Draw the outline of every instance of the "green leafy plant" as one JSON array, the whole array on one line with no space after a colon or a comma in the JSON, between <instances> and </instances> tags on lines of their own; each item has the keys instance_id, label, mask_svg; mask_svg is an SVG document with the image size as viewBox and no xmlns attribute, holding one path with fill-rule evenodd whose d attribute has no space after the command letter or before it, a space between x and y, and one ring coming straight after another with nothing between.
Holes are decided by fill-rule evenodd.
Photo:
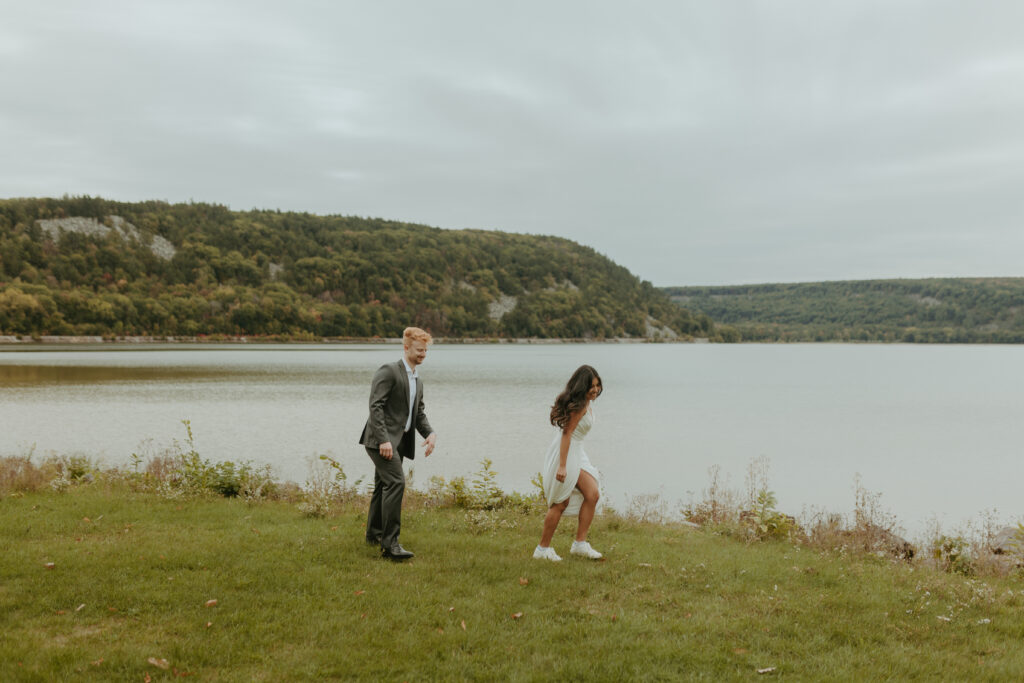
<instances>
[{"instance_id":1,"label":"green leafy plant","mask_svg":"<svg viewBox=\"0 0 1024 683\"><path fill-rule=\"evenodd\" d=\"M952 537L943 535L934 541L931 550L932 559L937 560L939 566L944 572L955 573L967 576L972 574L974 570L973 563L969 551L970 545L965 539L959 536Z\"/></svg>"},{"instance_id":2,"label":"green leafy plant","mask_svg":"<svg viewBox=\"0 0 1024 683\"><path fill-rule=\"evenodd\" d=\"M531 479L531 483L537 490L537 496L543 498L545 497L544 482L543 473L539 471Z\"/></svg>"},{"instance_id":3,"label":"green leafy plant","mask_svg":"<svg viewBox=\"0 0 1024 683\"><path fill-rule=\"evenodd\" d=\"M762 488L757 494L753 510L741 513L741 521L748 525L756 537L760 539L779 538L786 538L795 526L792 518L774 509L777 502L774 492Z\"/></svg>"},{"instance_id":4,"label":"green leafy plant","mask_svg":"<svg viewBox=\"0 0 1024 683\"><path fill-rule=\"evenodd\" d=\"M190 420L181 420L187 433L184 446L175 439L168 458L158 458L150 462L144 473L137 472L142 458L133 452L132 457L133 472L131 478L134 484L146 489L153 488L170 497L185 495L199 496L212 493L226 497L242 497L249 499L269 497L276 492L277 486L273 479L271 466L267 465L260 466L248 462L236 463L229 461L213 462L202 457L197 450Z\"/></svg>"},{"instance_id":5,"label":"green leafy plant","mask_svg":"<svg viewBox=\"0 0 1024 683\"><path fill-rule=\"evenodd\" d=\"M481 469L473 476L471 492L473 507L481 509L493 509L501 505L504 495L502 491L497 485L497 472L492 468L493 462L489 459L483 459L481 463Z\"/></svg>"},{"instance_id":6,"label":"green leafy plant","mask_svg":"<svg viewBox=\"0 0 1024 683\"><path fill-rule=\"evenodd\" d=\"M469 483L464 477L455 477L449 480L438 476L430 477L427 493L427 498L436 505L452 506L469 510L519 509L524 512L530 512L541 508L542 494L531 496L515 492L506 494L497 484L497 473L493 468L493 460L483 459L479 470L474 475ZM532 482L543 490L539 482L540 474Z\"/></svg>"}]
</instances>

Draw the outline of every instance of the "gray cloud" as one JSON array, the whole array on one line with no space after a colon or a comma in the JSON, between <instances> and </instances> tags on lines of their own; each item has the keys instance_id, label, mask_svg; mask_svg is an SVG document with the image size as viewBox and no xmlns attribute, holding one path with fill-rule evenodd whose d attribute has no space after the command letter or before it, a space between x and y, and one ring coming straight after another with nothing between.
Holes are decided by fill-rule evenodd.
<instances>
[{"instance_id":1,"label":"gray cloud","mask_svg":"<svg viewBox=\"0 0 1024 683\"><path fill-rule=\"evenodd\" d=\"M100 2L67 2L9 4L0 31L0 142L6 162L0 168L0 194L7 196L90 194L126 200L212 201L233 206L379 216L452 228L471 227L563 235L593 247L656 284L711 284L828 279L1021 274L1024 168L1024 46L1018 39L1024 8L1019 2L865 2L765 1L609 3L336 2Z\"/></svg>"}]
</instances>

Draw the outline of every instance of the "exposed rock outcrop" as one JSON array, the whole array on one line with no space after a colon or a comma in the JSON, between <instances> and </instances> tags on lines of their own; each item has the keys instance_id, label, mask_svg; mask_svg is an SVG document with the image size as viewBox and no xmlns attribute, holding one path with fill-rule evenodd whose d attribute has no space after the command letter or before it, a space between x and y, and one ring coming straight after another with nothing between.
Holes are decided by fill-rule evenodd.
<instances>
[{"instance_id":1,"label":"exposed rock outcrop","mask_svg":"<svg viewBox=\"0 0 1024 683\"><path fill-rule=\"evenodd\" d=\"M518 301L517 297L501 294L498 299L489 303L489 317L495 320L499 320L506 314L514 309Z\"/></svg>"},{"instance_id":2,"label":"exposed rock outcrop","mask_svg":"<svg viewBox=\"0 0 1024 683\"><path fill-rule=\"evenodd\" d=\"M645 337L653 339L667 339L674 340L679 338L679 334L667 326L662 325L655 319L648 315L645 324Z\"/></svg>"},{"instance_id":3,"label":"exposed rock outcrop","mask_svg":"<svg viewBox=\"0 0 1024 683\"><path fill-rule=\"evenodd\" d=\"M990 545L991 551L995 554L1024 554L1024 528L1015 526L1007 526L1002 529L994 536Z\"/></svg>"},{"instance_id":4,"label":"exposed rock outcrop","mask_svg":"<svg viewBox=\"0 0 1024 683\"><path fill-rule=\"evenodd\" d=\"M59 241L62 232L73 232L95 237L105 238L113 231L117 232L125 239L134 240L146 246L153 254L162 259L169 260L175 256L176 249L172 243L159 235L151 234L144 234L137 227L120 217L111 215L104 219L111 224L107 226L94 218L76 217L53 219L42 219L38 221L39 227L55 241Z\"/></svg>"}]
</instances>

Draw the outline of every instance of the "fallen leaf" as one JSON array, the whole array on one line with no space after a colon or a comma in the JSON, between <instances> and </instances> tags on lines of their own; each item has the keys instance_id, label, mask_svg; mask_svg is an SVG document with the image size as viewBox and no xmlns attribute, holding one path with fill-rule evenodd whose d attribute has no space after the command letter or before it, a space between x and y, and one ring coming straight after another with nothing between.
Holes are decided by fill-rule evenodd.
<instances>
[{"instance_id":1,"label":"fallen leaf","mask_svg":"<svg viewBox=\"0 0 1024 683\"><path fill-rule=\"evenodd\" d=\"M217 605L218 603L217 599L211 599L206 601L204 606L207 607L212 607Z\"/></svg>"},{"instance_id":2,"label":"fallen leaf","mask_svg":"<svg viewBox=\"0 0 1024 683\"><path fill-rule=\"evenodd\" d=\"M462 630L466 631L466 625L465 620L462 620L460 625L461 625Z\"/></svg>"},{"instance_id":3,"label":"fallen leaf","mask_svg":"<svg viewBox=\"0 0 1024 683\"><path fill-rule=\"evenodd\" d=\"M100 665L105 661L103 660L105 659L101 658L90 663L94 666L98 666Z\"/></svg>"},{"instance_id":4,"label":"fallen leaf","mask_svg":"<svg viewBox=\"0 0 1024 683\"><path fill-rule=\"evenodd\" d=\"M84 602L75 609L76 612L81 611L85 606Z\"/></svg>"},{"instance_id":5,"label":"fallen leaf","mask_svg":"<svg viewBox=\"0 0 1024 683\"><path fill-rule=\"evenodd\" d=\"M529 581L528 579L524 577L520 577L519 580L520 585L524 585L522 586L528 585Z\"/></svg>"},{"instance_id":6,"label":"fallen leaf","mask_svg":"<svg viewBox=\"0 0 1024 683\"><path fill-rule=\"evenodd\" d=\"M353 593L356 595L361 595L365 593L365 590L358 590Z\"/></svg>"},{"instance_id":7,"label":"fallen leaf","mask_svg":"<svg viewBox=\"0 0 1024 683\"><path fill-rule=\"evenodd\" d=\"M151 679L152 680L149 674L147 673L144 678L144 682L147 683L151 683Z\"/></svg>"},{"instance_id":8,"label":"fallen leaf","mask_svg":"<svg viewBox=\"0 0 1024 683\"><path fill-rule=\"evenodd\" d=\"M333 531L337 530L338 527L336 525L329 528Z\"/></svg>"},{"instance_id":9,"label":"fallen leaf","mask_svg":"<svg viewBox=\"0 0 1024 683\"><path fill-rule=\"evenodd\" d=\"M690 618L692 617L692 613L688 612L687 614L686 612L685 618Z\"/></svg>"},{"instance_id":10,"label":"fallen leaf","mask_svg":"<svg viewBox=\"0 0 1024 683\"><path fill-rule=\"evenodd\" d=\"M55 567L55 563L51 562L49 562L44 564L45 569L54 569Z\"/></svg>"},{"instance_id":11,"label":"fallen leaf","mask_svg":"<svg viewBox=\"0 0 1024 683\"><path fill-rule=\"evenodd\" d=\"M169 668L169 663L166 659L153 657L147 659L148 663L159 668L166 670Z\"/></svg>"},{"instance_id":12,"label":"fallen leaf","mask_svg":"<svg viewBox=\"0 0 1024 683\"><path fill-rule=\"evenodd\" d=\"M776 669L776 667L765 667L767 668L763 668L757 669L757 673L760 674L773 673Z\"/></svg>"},{"instance_id":13,"label":"fallen leaf","mask_svg":"<svg viewBox=\"0 0 1024 683\"><path fill-rule=\"evenodd\" d=\"M649 563L639 563L638 566L643 567L650 567L653 566Z\"/></svg>"},{"instance_id":14,"label":"fallen leaf","mask_svg":"<svg viewBox=\"0 0 1024 683\"><path fill-rule=\"evenodd\" d=\"M56 613L58 615L62 615L66 614L66 611L64 610L57 610Z\"/></svg>"},{"instance_id":15,"label":"fallen leaf","mask_svg":"<svg viewBox=\"0 0 1024 683\"><path fill-rule=\"evenodd\" d=\"M83 522L90 523L91 521L89 517L83 517Z\"/></svg>"},{"instance_id":16,"label":"fallen leaf","mask_svg":"<svg viewBox=\"0 0 1024 683\"><path fill-rule=\"evenodd\" d=\"M452 606L448 608L448 610L450 613L454 611L456 607Z\"/></svg>"},{"instance_id":17,"label":"fallen leaf","mask_svg":"<svg viewBox=\"0 0 1024 683\"><path fill-rule=\"evenodd\" d=\"M748 650L744 648L734 648L733 651L734 654L747 654Z\"/></svg>"},{"instance_id":18,"label":"fallen leaf","mask_svg":"<svg viewBox=\"0 0 1024 683\"><path fill-rule=\"evenodd\" d=\"M212 622L207 621L205 626L207 627L205 628L210 628L212 626Z\"/></svg>"},{"instance_id":19,"label":"fallen leaf","mask_svg":"<svg viewBox=\"0 0 1024 683\"><path fill-rule=\"evenodd\" d=\"M444 632L443 628L438 627L437 630L437 631L439 634L443 634Z\"/></svg>"},{"instance_id":20,"label":"fallen leaf","mask_svg":"<svg viewBox=\"0 0 1024 683\"><path fill-rule=\"evenodd\" d=\"M523 616L523 612L519 612L511 614L511 618L515 620L519 619Z\"/></svg>"},{"instance_id":21,"label":"fallen leaf","mask_svg":"<svg viewBox=\"0 0 1024 683\"><path fill-rule=\"evenodd\" d=\"M617 621L617 615L613 614L611 618L612 621Z\"/></svg>"},{"instance_id":22,"label":"fallen leaf","mask_svg":"<svg viewBox=\"0 0 1024 683\"><path fill-rule=\"evenodd\" d=\"M367 615L365 614L367 613L362 613L360 616L361 619L365 619Z\"/></svg>"},{"instance_id":23,"label":"fallen leaf","mask_svg":"<svg viewBox=\"0 0 1024 683\"><path fill-rule=\"evenodd\" d=\"M117 612L117 608L112 607L108 607L108 612L115 613L113 612Z\"/></svg>"},{"instance_id":24,"label":"fallen leaf","mask_svg":"<svg viewBox=\"0 0 1024 683\"><path fill-rule=\"evenodd\" d=\"M82 538L80 537L78 537L74 540L77 542L81 542L82 540Z\"/></svg>"}]
</instances>

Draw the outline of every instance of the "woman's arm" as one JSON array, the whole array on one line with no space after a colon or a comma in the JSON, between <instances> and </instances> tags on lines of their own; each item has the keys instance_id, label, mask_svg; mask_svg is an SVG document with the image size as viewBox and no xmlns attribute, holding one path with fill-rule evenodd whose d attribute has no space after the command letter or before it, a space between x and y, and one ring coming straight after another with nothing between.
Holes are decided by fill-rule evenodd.
<instances>
[{"instance_id":1,"label":"woman's arm","mask_svg":"<svg viewBox=\"0 0 1024 683\"><path fill-rule=\"evenodd\" d=\"M566 466L568 453L571 441L571 436L583 415L586 410L586 405L584 408L577 412L570 415L570 418L562 432L559 454L559 466L555 476L559 482L564 482L566 478L567 474Z\"/></svg>"}]
</instances>

